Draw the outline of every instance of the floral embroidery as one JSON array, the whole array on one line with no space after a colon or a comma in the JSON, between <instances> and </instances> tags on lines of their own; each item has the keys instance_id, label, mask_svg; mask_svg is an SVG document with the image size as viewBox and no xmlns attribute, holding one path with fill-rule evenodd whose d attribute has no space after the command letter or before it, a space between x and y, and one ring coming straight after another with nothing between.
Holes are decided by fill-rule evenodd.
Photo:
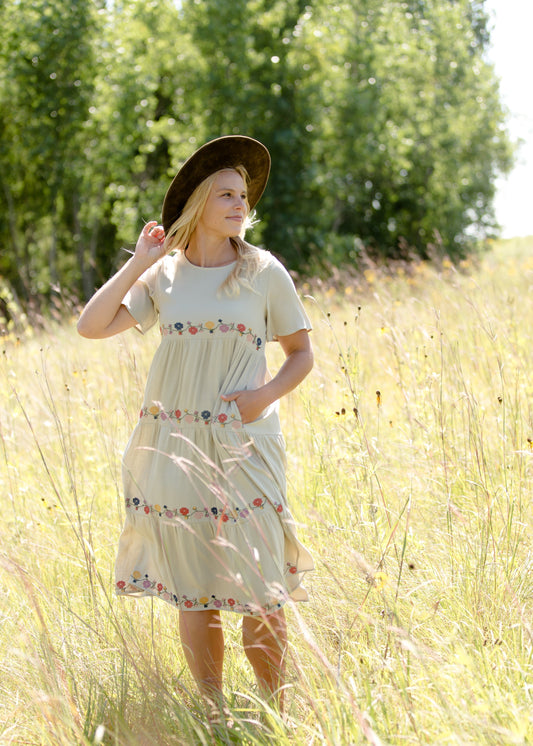
<instances>
[{"instance_id":1,"label":"floral embroidery","mask_svg":"<svg viewBox=\"0 0 533 746\"><path fill-rule=\"evenodd\" d=\"M153 404L150 406L146 406L141 409L139 415L140 418L149 417L163 421L169 420L178 424L194 424L199 423L207 425L214 424L225 426L230 426L234 429L240 429L242 426L242 422L235 413L229 416L225 413L214 415L207 409L200 412L198 410L180 409L164 410L159 405Z\"/></svg>"},{"instance_id":2,"label":"floral embroidery","mask_svg":"<svg viewBox=\"0 0 533 746\"><path fill-rule=\"evenodd\" d=\"M180 597L170 591L160 582L151 579L146 573L143 577L139 571L134 571L128 584L138 590L158 597L173 604L179 608L190 609L220 609L253 615L271 611L282 607L282 603L274 603L262 608L245 603L241 603L238 599L230 598L218 598L214 595L195 598L188 598L185 594ZM121 595L129 594L126 581L121 580L116 583L116 594Z\"/></svg>"},{"instance_id":3,"label":"floral embroidery","mask_svg":"<svg viewBox=\"0 0 533 746\"><path fill-rule=\"evenodd\" d=\"M164 505L155 504L151 505L137 497L130 498L128 495L125 499L126 509L132 509L146 515L155 514L162 518L184 520L199 520L206 519L235 523L239 520L247 519L254 511L263 509L269 502L265 496L255 498L247 507L241 508L237 506L233 508L223 507L199 507L195 506L191 508L183 506L178 508L170 508ZM278 513L283 512L283 503L273 502L273 506Z\"/></svg>"},{"instance_id":4,"label":"floral embroidery","mask_svg":"<svg viewBox=\"0 0 533 746\"><path fill-rule=\"evenodd\" d=\"M244 323L226 322L219 318L218 321L208 321L194 324L188 321L186 323L178 322L160 326L160 331L162 336L177 334L181 336L188 333L193 336L202 333L206 333L213 334L217 332L224 334L231 332L237 333L248 342L255 345L257 350L261 349L263 342L262 338L255 334L250 327L246 327Z\"/></svg>"}]
</instances>

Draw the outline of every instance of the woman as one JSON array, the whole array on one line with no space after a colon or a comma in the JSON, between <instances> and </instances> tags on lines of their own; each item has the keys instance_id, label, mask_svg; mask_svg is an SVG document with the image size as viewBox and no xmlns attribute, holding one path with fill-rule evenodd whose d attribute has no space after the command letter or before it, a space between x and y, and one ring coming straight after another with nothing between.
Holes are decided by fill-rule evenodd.
<instances>
[{"instance_id":1,"label":"woman","mask_svg":"<svg viewBox=\"0 0 533 746\"><path fill-rule=\"evenodd\" d=\"M158 320L162 337L150 370L140 417L124 454L123 469L126 515L116 563L116 592L128 596L157 596L178 608L180 635L185 657L202 694L210 701L221 695L224 644L220 610L242 614L243 644L263 694L282 700L287 631L283 608L286 599L305 600L307 596L300 584L302 572L312 569L312 558L297 540L286 503L284 445L280 430L277 401L299 384L312 368L313 358L308 333L310 326L288 273L272 255L243 241L248 217L265 188L270 168L270 154L260 142L240 135L210 141L190 157L173 180L163 203L162 226L152 220L141 231L133 257L90 299L77 324L81 336L101 339L137 326L143 333ZM286 359L273 379L267 371L264 347L266 339L278 339Z\"/></svg>"}]
</instances>

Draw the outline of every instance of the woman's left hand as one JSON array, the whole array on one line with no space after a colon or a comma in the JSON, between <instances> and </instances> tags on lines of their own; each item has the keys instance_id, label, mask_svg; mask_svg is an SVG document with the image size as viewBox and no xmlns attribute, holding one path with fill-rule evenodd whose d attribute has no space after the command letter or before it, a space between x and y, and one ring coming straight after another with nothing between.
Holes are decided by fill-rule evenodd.
<instances>
[{"instance_id":1,"label":"woman's left hand","mask_svg":"<svg viewBox=\"0 0 533 746\"><path fill-rule=\"evenodd\" d=\"M260 388L253 390L246 390L238 391L228 395L221 395L222 400L228 402L235 401L239 410L243 424L248 424L259 418L263 411L271 402L264 397Z\"/></svg>"},{"instance_id":2,"label":"woman's left hand","mask_svg":"<svg viewBox=\"0 0 533 746\"><path fill-rule=\"evenodd\" d=\"M231 394L220 396L225 402L235 401L238 407L243 424L248 424L259 418L262 412L271 404L295 388L305 377L310 371L313 365L313 354L308 332L305 328L290 335L282 336L278 335L278 340L285 354L286 359L275 377L257 389L237 391Z\"/></svg>"}]
</instances>

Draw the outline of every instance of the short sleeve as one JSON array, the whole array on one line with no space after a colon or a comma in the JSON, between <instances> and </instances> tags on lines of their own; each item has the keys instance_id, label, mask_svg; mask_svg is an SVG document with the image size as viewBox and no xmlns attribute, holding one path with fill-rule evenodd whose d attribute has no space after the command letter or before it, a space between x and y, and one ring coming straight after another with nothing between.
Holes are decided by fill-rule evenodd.
<instances>
[{"instance_id":1,"label":"short sleeve","mask_svg":"<svg viewBox=\"0 0 533 746\"><path fill-rule=\"evenodd\" d=\"M312 327L306 314L291 277L281 263L274 259L269 267L269 275L266 310L267 316L266 323L267 341L275 340L280 336L286 336L303 329L310 331Z\"/></svg>"},{"instance_id":2,"label":"short sleeve","mask_svg":"<svg viewBox=\"0 0 533 746\"><path fill-rule=\"evenodd\" d=\"M123 299L122 303L137 322L137 327L142 333L146 333L157 321L158 317L158 310L155 305L153 297L156 274L156 265L146 271L134 284Z\"/></svg>"}]
</instances>

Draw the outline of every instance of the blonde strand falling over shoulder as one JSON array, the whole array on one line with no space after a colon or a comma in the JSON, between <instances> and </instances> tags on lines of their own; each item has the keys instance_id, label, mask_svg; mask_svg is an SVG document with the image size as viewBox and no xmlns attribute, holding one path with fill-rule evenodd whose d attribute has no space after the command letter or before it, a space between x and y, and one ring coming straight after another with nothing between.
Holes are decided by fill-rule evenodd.
<instances>
[{"instance_id":1,"label":"blonde strand falling over shoulder","mask_svg":"<svg viewBox=\"0 0 533 746\"><path fill-rule=\"evenodd\" d=\"M230 296L235 296L239 294L241 286L253 290L253 281L260 268L261 260L261 255L259 249L239 237L231 239L233 245L237 252L237 260L235 266L232 271L218 289L217 295L224 293Z\"/></svg>"}]
</instances>

